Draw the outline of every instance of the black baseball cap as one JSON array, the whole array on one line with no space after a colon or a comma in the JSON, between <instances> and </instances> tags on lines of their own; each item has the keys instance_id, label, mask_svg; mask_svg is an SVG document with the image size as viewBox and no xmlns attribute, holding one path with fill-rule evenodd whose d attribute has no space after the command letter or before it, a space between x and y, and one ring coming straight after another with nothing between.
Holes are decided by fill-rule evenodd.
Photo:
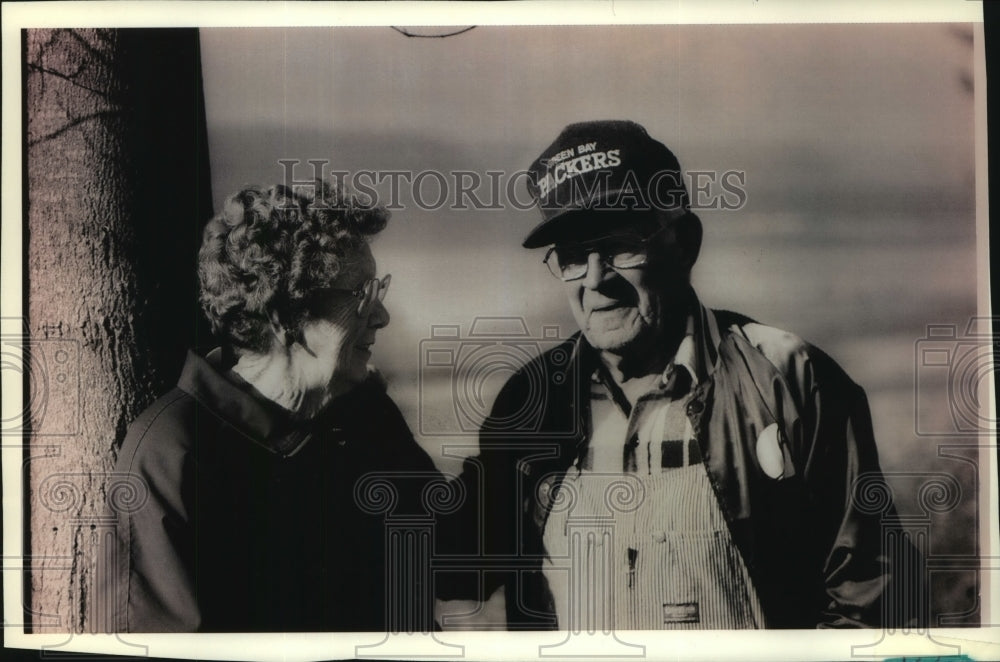
<instances>
[{"instance_id":1,"label":"black baseball cap","mask_svg":"<svg viewBox=\"0 0 1000 662\"><path fill-rule=\"evenodd\" d=\"M600 234L601 230L612 231L630 219L631 215L623 212L657 211L660 219L671 221L684 216L691 208L678 159L664 144L650 137L644 127L632 121L604 120L576 123L565 127L558 137L529 167L528 189L542 213L543 221L528 234L523 243L524 248L536 248L567 239L581 239ZM593 211L612 211L617 213L606 214L582 213Z\"/></svg>"}]
</instances>

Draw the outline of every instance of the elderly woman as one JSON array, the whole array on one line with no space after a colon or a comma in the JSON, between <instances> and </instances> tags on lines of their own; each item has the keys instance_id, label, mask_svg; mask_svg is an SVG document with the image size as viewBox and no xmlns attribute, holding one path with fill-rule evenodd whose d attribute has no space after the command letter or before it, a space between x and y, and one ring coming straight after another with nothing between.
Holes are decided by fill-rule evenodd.
<instances>
[{"instance_id":1,"label":"elderly woman","mask_svg":"<svg viewBox=\"0 0 1000 662\"><path fill-rule=\"evenodd\" d=\"M385 519L355 495L359 479L372 472L397 477L395 513L419 512L420 480L434 478L435 470L368 364L377 333L390 319L383 302L390 276L378 276L368 239L384 228L389 214L383 208L363 206L352 196L318 181L315 188L247 187L235 194L205 228L199 261L202 306L223 346L204 357L189 354L177 387L154 403L131 426L117 458L117 471L129 473L149 498L139 507L118 513L118 555L104 586L114 607L117 631L195 631L386 630L388 610L427 615L426 591L405 591L414 598L402 605L399 588L387 585Z\"/></svg>"}]
</instances>

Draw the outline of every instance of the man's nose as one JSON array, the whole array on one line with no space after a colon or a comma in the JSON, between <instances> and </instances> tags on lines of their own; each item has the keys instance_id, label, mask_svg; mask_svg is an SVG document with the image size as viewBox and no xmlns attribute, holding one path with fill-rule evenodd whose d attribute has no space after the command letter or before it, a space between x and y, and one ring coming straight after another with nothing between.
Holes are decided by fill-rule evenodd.
<instances>
[{"instance_id":1,"label":"man's nose","mask_svg":"<svg viewBox=\"0 0 1000 662\"><path fill-rule=\"evenodd\" d=\"M380 329L388 325L390 318L389 312L381 300L376 299L373 304L368 320L368 327L376 329Z\"/></svg>"},{"instance_id":2,"label":"man's nose","mask_svg":"<svg viewBox=\"0 0 1000 662\"><path fill-rule=\"evenodd\" d=\"M583 285L589 289L596 289L605 278L605 273L606 267L602 258L599 252L593 251L588 254L587 263L587 271L585 275Z\"/></svg>"}]
</instances>

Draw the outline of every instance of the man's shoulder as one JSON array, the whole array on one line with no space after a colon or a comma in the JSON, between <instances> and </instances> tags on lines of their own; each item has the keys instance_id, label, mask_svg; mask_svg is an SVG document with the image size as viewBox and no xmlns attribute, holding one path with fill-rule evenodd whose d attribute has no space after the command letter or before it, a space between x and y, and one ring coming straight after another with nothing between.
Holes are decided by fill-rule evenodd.
<instances>
[{"instance_id":1,"label":"man's shoulder","mask_svg":"<svg viewBox=\"0 0 1000 662\"><path fill-rule=\"evenodd\" d=\"M583 350L583 343L581 343L581 332L577 331L572 336L553 345L540 348L536 355L522 363L508 380L507 385L518 385L531 382L533 387L540 377L543 381L536 385L549 387L554 386L561 386L565 384L570 371L580 367L580 355Z\"/></svg>"},{"instance_id":2,"label":"man's shoulder","mask_svg":"<svg viewBox=\"0 0 1000 662\"><path fill-rule=\"evenodd\" d=\"M724 310L713 310L722 336L729 335L744 339L773 363L781 364L805 358L820 350L798 335L783 329L762 323L742 314Z\"/></svg>"},{"instance_id":3,"label":"man's shoulder","mask_svg":"<svg viewBox=\"0 0 1000 662\"><path fill-rule=\"evenodd\" d=\"M839 364L823 350L795 333L759 322L742 314L726 311L714 311L723 340L729 337L745 343L762 356L782 375L790 382L814 384L818 381L852 387L856 386Z\"/></svg>"},{"instance_id":4,"label":"man's shoulder","mask_svg":"<svg viewBox=\"0 0 1000 662\"><path fill-rule=\"evenodd\" d=\"M534 355L521 362L507 379L494 399L491 418L507 421L540 415L554 415L563 408L558 404L564 402L571 406L575 400L580 380L584 377L580 367L586 365L586 361L580 362L583 345L578 332L569 338L539 349Z\"/></svg>"}]
</instances>

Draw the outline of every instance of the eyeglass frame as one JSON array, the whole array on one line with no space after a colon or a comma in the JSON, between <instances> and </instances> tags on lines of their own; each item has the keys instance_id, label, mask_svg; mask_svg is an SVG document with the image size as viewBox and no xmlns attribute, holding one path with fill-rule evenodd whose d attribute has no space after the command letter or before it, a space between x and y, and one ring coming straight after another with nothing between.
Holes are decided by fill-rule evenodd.
<instances>
[{"instance_id":1,"label":"eyeglass frame","mask_svg":"<svg viewBox=\"0 0 1000 662\"><path fill-rule=\"evenodd\" d=\"M366 310L371 308L374 304L376 299L380 302L384 300L386 293L391 282L391 274L387 274L381 278L375 277L366 280L357 287L352 289L344 288L323 288L323 292L349 294L360 300L355 314L359 317L363 317ZM374 294L370 294L365 291L370 287Z\"/></svg>"},{"instance_id":2,"label":"eyeglass frame","mask_svg":"<svg viewBox=\"0 0 1000 662\"><path fill-rule=\"evenodd\" d=\"M571 282L585 278L589 272L589 260L581 264L583 270L580 275L567 278L553 270L550 259L554 254L558 258L557 251L560 245L556 244L549 248L542 261L547 267L552 275L564 282ZM644 255L641 261L634 265L622 266L617 266L612 263L615 255L609 256L601 251L589 250L586 255L597 252L603 267L619 271L625 269L635 269L643 267L648 263L648 252ZM648 251L647 246L656 236L674 225L670 223L662 223L659 228L646 237L637 240L636 244L641 246L644 252ZM584 249L589 245L594 245L604 240L624 237L621 235L605 235L576 245Z\"/></svg>"}]
</instances>

